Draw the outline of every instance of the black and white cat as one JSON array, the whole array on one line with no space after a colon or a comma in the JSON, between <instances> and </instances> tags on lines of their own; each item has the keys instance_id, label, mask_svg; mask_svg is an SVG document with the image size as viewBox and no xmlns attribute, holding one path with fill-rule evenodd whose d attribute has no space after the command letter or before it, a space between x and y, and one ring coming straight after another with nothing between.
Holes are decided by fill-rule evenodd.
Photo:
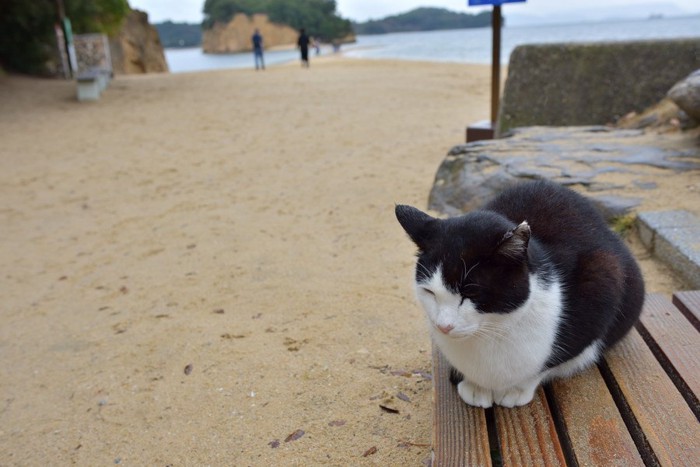
<instances>
[{"instance_id":1,"label":"black and white cat","mask_svg":"<svg viewBox=\"0 0 700 467\"><path fill-rule=\"evenodd\" d=\"M597 361L603 351L621 339L639 318L644 298L644 285L639 268L625 245L608 227L594 206L581 195L551 182L539 181L515 185L478 210L450 219L436 219L410 206L396 205L397 220L419 248L415 277L416 294L427 314L433 339L449 362L463 377L458 386L459 395L469 405L487 407L497 404L507 407L524 405L531 401L539 384L551 378L568 376Z\"/></svg>"}]
</instances>

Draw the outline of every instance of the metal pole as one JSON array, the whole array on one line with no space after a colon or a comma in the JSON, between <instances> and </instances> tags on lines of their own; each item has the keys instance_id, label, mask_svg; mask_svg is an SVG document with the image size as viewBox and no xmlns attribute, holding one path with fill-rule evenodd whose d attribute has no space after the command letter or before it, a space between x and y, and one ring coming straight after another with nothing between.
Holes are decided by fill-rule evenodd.
<instances>
[{"instance_id":1,"label":"metal pole","mask_svg":"<svg viewBox=\"0 0 700 467\"><path fill-rule=\"evenodd\" d=\"M501 38L501 5L494 5L492 15L492 71L491 94L491 121L494 128L497 120L499 104L500 82L500 60Z\"/></svg>"}]
</instances>

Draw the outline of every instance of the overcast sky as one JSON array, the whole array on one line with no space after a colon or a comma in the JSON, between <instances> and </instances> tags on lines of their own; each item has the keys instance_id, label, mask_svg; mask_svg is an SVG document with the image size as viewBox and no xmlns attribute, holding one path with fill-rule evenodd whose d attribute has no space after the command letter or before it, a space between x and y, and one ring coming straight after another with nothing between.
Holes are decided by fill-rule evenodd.
<instances>
[{"instance_id":1,"label":"overcast sky","mask_svg":"<svg viewBox=\"0 0 700 467\"><path fill-rule=\"evenodd\" d=\"M650 14L665 13L669 15L700 14L700 0L527 0L527 2L503 5L503 13L506 17L510 14L527 16L544 17L551 14L560 17L569 17L574 21L583 12L593 12L599 17L646 17ZM365 21L369 19L377 19L394 14L405 12L420 6L442 7L455 11L477 13L485 8L467 7L468 0L336 0L337 10L342 17L358 21ZM201 11L205 0L128 0L131 7L147 12L152 23L170 20L177 22L201 22L203 16Z\"/></svg>"}]
</instances>

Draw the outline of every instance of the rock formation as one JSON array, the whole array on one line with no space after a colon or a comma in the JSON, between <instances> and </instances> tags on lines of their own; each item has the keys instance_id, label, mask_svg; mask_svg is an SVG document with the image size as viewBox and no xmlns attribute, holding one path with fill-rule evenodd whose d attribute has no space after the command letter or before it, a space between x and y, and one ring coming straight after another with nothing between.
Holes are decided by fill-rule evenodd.
<instances>
[{"instance_id":1,"label":"rock formation","mask_svg":"<svg viewBox=\"0 0 700 467\"><path fill-rule=\"evenodd\" d=\"M156 28L149 23L147 13L137 10L131 10L125 19L120 31L116 36L110 38L110 48L113 71L117 74L134 74L156 72L168 72L168 67L161 42Z\"/></svg>"},{"instance_id":2,"label":"rock formation","mask_svg":"<svg viewBox=\"0 0 700 467\"><path fill-rule=\"evenodd\" d=\"M255 29L259 29L264 39L265 49L278 46L295 46L298 36L298 31L286 25L277 24L270 22L266 14L256 14L250 16L240 13L235 15L229 23L215 23L214 27L203 31L202 48L204 53L231 53L248 51L252 50L251 38Z\"/></svg>"}]
</instances>

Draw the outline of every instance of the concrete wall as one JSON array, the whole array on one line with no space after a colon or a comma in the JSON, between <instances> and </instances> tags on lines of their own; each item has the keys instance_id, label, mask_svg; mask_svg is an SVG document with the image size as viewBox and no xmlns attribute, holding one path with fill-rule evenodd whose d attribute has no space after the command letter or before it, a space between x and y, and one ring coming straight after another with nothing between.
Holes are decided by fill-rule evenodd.
<instances>
[{"instance_id":1,"label":"concrete wall","mask_svg":"<svg viewBox=\"0 0 700 467\"><path fill-rule=\"evenodd\" d=\"M540 125L560 126L602 124L612 122L631 111L641 111L661 100L673 85L693 71L700 68L700 39L669 40L583 44L526 45L517 47L511 54L507 78L499 112L498 133L502 134L513 127Z\"/></svg>"}]
</instances>

